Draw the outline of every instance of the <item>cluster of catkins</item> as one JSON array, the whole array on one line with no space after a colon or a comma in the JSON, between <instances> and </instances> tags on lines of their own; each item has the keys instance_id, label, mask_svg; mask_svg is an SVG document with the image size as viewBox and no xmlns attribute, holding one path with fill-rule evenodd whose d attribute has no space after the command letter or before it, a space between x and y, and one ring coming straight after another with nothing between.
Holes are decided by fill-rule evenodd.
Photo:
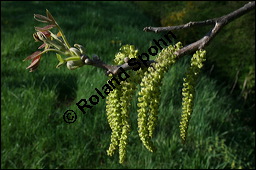
<instances>
[{"instance_id":1,"label":"cluster of catkins","mask_svg":"<svg viewBox=\"0 0 256 170\"><path fill-rule=\"evenodd\" d=\"M148 68L141 68L136 71L131 71L130 76L126 81L121 82L121 85L118 86L108 95L106 103L106 112L108 121L110 126L112 130L111 139L111 143L107 152L108 155L112 156L117 148L119 148L119 162L122 164L125 158L127 142L128 142L128 136L130 128L129 119L129 105L130 107L132 97L135 93L137 88L137 83L141 86L138 99L138 132L141 140L144 145L149 151L153 152L154 148L151 140L156 124L158 112L160 96L160 91L161 83L165 73L174 62L175 64L176 58L175 52L181 48L181 43L178 43L174 46L170 45L170 46L162 50L157 56L155 60L156 62L151 64ZM114 62L118 65L123 64L127 58L137 58L138 52L133 45L126 45L120 48L120 52L116 54Z\"/></svg>"},{"instance_id":2,"label":"cluster of catkins","mask_svg":"<svg viewBox=\"0 0 256 170\"><path fill-rule=\"evenodd\" d=\"M144 70L141 69L135 72L131 70L129 73L129 77L126 81L122 81L106 98L106 112L108 121L112 131L111 138L111 143L107 152L108 155L111 156L113 155L115 150L119 147L119 163L123 163L126 153L126 149L129 131L130 130L129 117L129 107L131 103L132 96L135 94L137 86L143 74ZM138 52L133 45L125 45L120 48L120 52L116 54L114 60L115 64L119 65L123 64L129 58L137 58ZM112 75L109 76L112 77Z\"/></svg>"},{"instance_id":3,"label":"cluster of catkins","mask_svg":"<svg viewBox=\"0 0 256 170\"><path fill-rule=\"evenodd\" d=\"M140 84L141 88L138 99L138 130L140 138L145 147L150 151L153 152L154 148L150 139L153 137L153 134L156 124L160 99L160 89L165 72L169 69L171 65L175 63L176 59L175 51L179 50L181 47L181 43L178 43L174 46L170 45L170 46L162 50L158 55L156 59L155 58L156 63L151 64L151 65L145 73Z\"/></svg>"}]
</instances>

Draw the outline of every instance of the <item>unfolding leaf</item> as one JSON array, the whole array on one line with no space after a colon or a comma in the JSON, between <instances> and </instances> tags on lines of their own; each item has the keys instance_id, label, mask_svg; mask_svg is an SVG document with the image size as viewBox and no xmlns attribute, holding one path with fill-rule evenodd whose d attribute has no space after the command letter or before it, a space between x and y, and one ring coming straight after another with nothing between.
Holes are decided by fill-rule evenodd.
<instances>
[{"instance_id":1,"label":"unfolding leaf","mask_svg":"<svg viewBox=\"0 0 256 170\"><path fill-rule=\"evenodd\" d=\"M66 48L64 44L60 41L54 39L52 40L47 40L45 41L47 44L52 46L61 51L65 50Z\"/></svg>"},{"instance_id":2,"label":"unfolding leaf","mask_svg":"<svg viewBox=\"0 0 256 170\"><path fill-rule=\"evenodd\" d=\"M37 21L45 23L50 23L53 21L47 17L44 16L39 14L34 14L34 17Z\"/></svg>"},{"instance_id":3,"label":"unfolding leaf","mask_svg":"<svg viewBox=\"0 0 256 170\"><path fill-rule=\"evenodd\" d=\"M45 47L46 45L46 43L44 43L39 47L37 48L40 49L41 49Z\"/></svg>"},{"instance_id":4,"label":"unfolding leaf","mask_svg":"<svg viewBox=\"0 0 256 170\"><path fill-rule=\"evenodd\" d=\"M41 51L37 51L35 52L31 55L24 59L23 61L32 59L36 58L36 57L41 55L42 52Z\"/></svg>"},{"instance_id":5,"label":"unfolding leaf","mask_svg":"<svg viewBox=\"0 0 256 170\"><path fill-rule=\"evenodd\" d=\"M50 12L46 9L46 13L48 18L52 20L55 24L56 23L55 19L53 17Z\"/></svg>"},{"instance_id":6,"label":"unfolding leaf","mask_svg":"<svg viewBox=\"0 0 256 170\"><path fill-rule=\"evenodd\" d=\"M43 31L39 31L47 37L50 37L51 35L52 34L48 31L47 30Z\"/></svg>"},{"instance_id":7,"label":"unfolding leaf","mask_svg":"<svg viewBox=\"0 0 256 170\"><path fill-rule=\"evenodd\" d=\"M39 55L33 59L32 62L26 69L30 69L30 72L34 71L39 65L40 61L41 55Z\"/></svg>"},{"instance_id":8,"label":"unfolding leaf","mask_svg":"<svg viewBox=\"0 0 256 170\"><path fill-rule=\"evenodd\" d=\"M47 26L40 28L42 27L35 27L35 30L38 31L44 31L52 29L54 27L56 27L56 25L47 25Z\"/></svg>"},{"instance_id":9,"label":"unfolding leaf","mask_svg":"<svg viewBox=\"0 0 256 170\"><path fill-rule=\"evenodd\" d=\"M65 62L64 58L63 60L61 56L62 55L60 55L56 53L57 59L59 60L59 64L55 67L57 68L64 64Z\"/></svg>"},{"instance_id":10,"label":"unfolding leaf","mask_svg":"<svg viewBox=\"0 0 256 170\"><path fill-rule=\"evenodd\" d=\"M64 62L64 61L61 56L62 55L60 55L56 53L57 58L60 62Z\"/></svg>"},{"instance_id":11,"label":"unfolding leaf","mask_svg":"<svg viewBox=\"0 0 256 170\"><path fill-rule=\"evenodd\" d=\"M34 35L34 38L39 40L40 41L46 42L44 41L48 40L49 37L51 37L51 33L50 32L46 30L47 31L40 31L36 32L36 35Z\"/></svg>"},{"instance_id":12,"label":"unfolding leaf","mask_svg":"<svg viewBox=\"0 0 256 170\"><path fill-rule=\"evenodd\" d=\"M57 37L61 37L62 36L60 30L57 34Z\"/></svg>"},{"instance_id":13,"label":"unfolding leaf","mask_svg":"<svg viewBox=\"0 0 256 170\"><path fill-rule=\"evenodd\" d=\"M36 32L35 34L34 32L33 37L37 43L38 42L41 41L38 36Z\"/></svg>"}]
</instances>

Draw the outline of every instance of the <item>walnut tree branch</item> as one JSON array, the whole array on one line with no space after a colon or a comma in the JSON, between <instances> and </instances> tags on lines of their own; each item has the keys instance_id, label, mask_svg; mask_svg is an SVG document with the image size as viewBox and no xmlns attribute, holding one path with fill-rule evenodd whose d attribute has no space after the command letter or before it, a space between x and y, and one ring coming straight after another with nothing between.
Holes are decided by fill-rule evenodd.
<instances>
[{"instance_id":1,"label":"walnut tree branch","mask_svg":"<svg viewBox=\"0 0 256 170\"><path fill-rule=\"evenodd\" d=\"M166 31L170 31L175 30L184 29L192 27L199 26L214 25L214 27L205 35L199 40L196 41L182 48L176 52L177 57L181 57L185 55L193 52L197 50L202 49L208 45L209 43L225 25L245 14L255 8L255 1L246 4L242 7L226 15L216 18L203 21L194 22L190 22L186 24L177 26L161 27L146 27L142 30L147 31L151 31L157 33L157 32ZM91 65L105 69L107 74L111 73L115 75L119 73L119 68L121 67L125 70L129 70L133 68L126 63L122 65L109 65L103 62L98 58L94 59L89 59L89 57L83 55L82 60L86 62L84 63L87 65ZM148 65L156 61L150 60L152 61L148 61Z\"/></svg>"},{"instance_id":2,"label":"walnut tree branch","mask_svg":"<svg viewBox=\"0 0 256 170\"><path fill-rule=\"evenodd\" d=\"M199 49L203 49L216 35L224 26L232 21L237 18L238 18L244 14L255 8L255 0L254 2L250 2L246 4L242 7L228 14L221 17L208 20L204 21L194 22L190 22L184 25L177 26L163 27L148 27L144 28L144 31L152 31L157 32L164 31L168 31L180 29L183 29L195 26L202 26L214 24L214 26L204 37L199 40L184 47L175 53L179 57L180 57L184 55L195 51Z\"/></svg>"},{"instance_id":3,"label":"walnut tree branch","mask_svg":"<svg viewBox=\"0 0 256 170\"><path fill-rule=\"evenodd\" d=\"M193 27L198 26L214 25L217 22L221 20L223 20L223 22L226 18L226 23L228 23L246 13L253 9L255 6L255 0L254 2L250 2L246 4L242 7L232 12L231 13L221 17L217 18L210 19L203 21L192 22L190 21L189 23L177 26L158 27L150 27L152 26L146 27L142 30L144 31L149 32L151 31L152 32L158 33L156 32L170 31L184 29Z\"/></svg>"}]
</instances>

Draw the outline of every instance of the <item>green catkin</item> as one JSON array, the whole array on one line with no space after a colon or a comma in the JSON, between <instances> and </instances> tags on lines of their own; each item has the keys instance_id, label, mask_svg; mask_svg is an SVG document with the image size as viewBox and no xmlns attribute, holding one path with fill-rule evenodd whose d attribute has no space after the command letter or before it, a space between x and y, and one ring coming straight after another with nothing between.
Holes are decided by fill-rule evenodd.
<instances>
[{"instance_id":1,"label":"green catkin","mask_svg":"<svg viewBox=\"0 0 256 170\"><path fill-rule=\"evenodd\" d=\"M130 104L129 100L131 100L133 92L134 87L131 87L134 85L129 82L124 82L124 83L120 85L122 85L122 89L123 93L121 98L120 99L121 108L122 126L122 131L120 139L119 148L119 162L122 163L123 163L125 158L126 152L126 148L127 144L128 136L130 129L130 125L128 121L129 115L129 108Z\"/></svg>"},{"instance_id":2,"label":"green catkin","mask_svg":"<svg viewBox=\"0 0 256 170\"><path fill-rule=\"evenodd\" d=\"M111 143L107 152L108 155L111 156L115 153L114 152L119 144L119 140L121 133L121 129L120 124L122 120L121 119L120 113L121 109L119 103L119 99L121 95L121 89L118 85L115 90L114 90L110 93L109 94L106 99L106 111L107 117L110 127L112 131L111 136Z\"/></svg>"},{"instance_id":3,"label":"green catkin","mask_svg":"<svg viewBox=\"0 0 256 170\"><path fill-rule=\"evenodd\" d=\"M130 101L136 90L136 85L140 82L143 70L139 69L136 73L136 75L134 71L129 72L129 80L123 81L121 83L113 92L111 92L107 98L106 107L108 121L112 130L111 139L111 143L109 148L107 152L108 155L112 156L115 150L119 147L119 163L123 163L125 159L127 142L128 142L128 135L130 130L129 117L129 113ZM138 51L136 50L134 46L130 45L125 45L120 48L120 52L116 54L114 61L116 65L120 65L124 63L124 57L133 58L137 58Z\"/></svg>"},{"instance_id":4,"label":"green catkin","mask_svg":"<svg viewBox=\"0 0 256 170\"><path fill-rule=\"evenodd\" d=\"M107 117L110 127L112 131L111 136L111 141L108 151L107 149L107 154L110 156L112 156L119 145L120 144L120 140L122 133L122 124L123 120L125 117L121 115L122 107L122 103L120 100L120 99L122 96L122 83L121 85L117 85L115 89L107 96L106 101L106 111ZM120 48L120 52L115 55L114 63L118 65L123 64L125 56L125 55L123 52L125 48L124 46ZM112 78L112 75L109 76Z\"/></svg>"},{"instance_id":5,"label":"green catkin","mask_svg":"<svg viewBox=\"0 0 256 170\"><path fill-rule=\"evenodd\" d=\"M153 152L155 148L154 147L150 138L152 138L153 134L156 124L158 112L160 96L160 89L162 81L164 74L169 68L176 60L176 56L174 53L181 48L181 44L179 41L174 47L171 45L165 49L161 51L156 59L156 63L151 64L151 65L145 73L140 84L141 85L141 89L139 93L138 102L138 132L141 140L144 145L149 151Z\"/></svg>"},{"instance_id":6,"label":"green catkin","mask_svg":"<svg viewBox=\"0 0 256 170\"><path fill-rule=\"evenodd\" d=\"M198 50L200 51L196 51L196 52L191 59L191 63L189 68L184 79L182 93L183 98L182 99L182 112L180 124L180 135L183 142L184 143L185 143L187 135L187 131L192 112L193 112L193 106L195 87L199 72L203 66L203 62L207 59L205 58L206 54L206 51L204 50Z\"/></svg>"}]
</instances>

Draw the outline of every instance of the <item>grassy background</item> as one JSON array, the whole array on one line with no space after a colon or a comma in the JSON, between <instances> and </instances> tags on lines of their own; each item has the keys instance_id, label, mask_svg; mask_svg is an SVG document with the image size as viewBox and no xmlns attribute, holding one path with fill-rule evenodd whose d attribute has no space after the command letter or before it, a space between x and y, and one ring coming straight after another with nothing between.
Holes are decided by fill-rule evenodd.
<instances>
[{"instance_id":1,"label":"grassy background","mask_svg":"<svg viewBox=\"0 0 256 170\"><path fill-rule=\"evenodd\" d=\"M32 37L34 26L43 26L33 20L33 14L45 14L45 9L49 10L62 28L71 44L77 43L85 45L88 55L97 54L103 60L109 63L113 60L114 55L120 47L118 43L111 43L120 41L124 44L134 44L141 52L145 52L152 43L152 40L161 38L163 34L146 33L141 30L146 26L155 25L154 21L143 13L139 7L129 2L50 2L46 1L18 2L1 2L1 133L1 168L255 168L255 128L247 122L252 122L252 111L240 105L241 101L230 95L226 86L210 76L210 71L206 67L199 80L193 116L190 122L187 145L182 145L179 136L179 122L181 111L181 97L182 79L189 62L189 57L185 57L177 62L166 75L162 89L162 93L159 120L158 126L153 140L158 150L153 154L147 151L141 143L137 133L136 110L136 98L134 98L131 112L132 128L127 149L127 160L123 166L118 163L118 154L112 157L106 156L106 151L109 145L111 132L106 119L105 110L105 101L101 100L99 104L83 115L74 104L83 98L87 99L95 93L94 88L102 87L106 82L107 78L101 70L88 66L70 72L64 67L54 69L58 62L54 53L50 53L44 56L37 72L30 73L25 69L30 63L21 61L35 51L40 44L35 43ZM78 119L74 124L68 124L63 121L63 113L68 109L72 109L77 113Z\"/></svg>"}]
</instances>

